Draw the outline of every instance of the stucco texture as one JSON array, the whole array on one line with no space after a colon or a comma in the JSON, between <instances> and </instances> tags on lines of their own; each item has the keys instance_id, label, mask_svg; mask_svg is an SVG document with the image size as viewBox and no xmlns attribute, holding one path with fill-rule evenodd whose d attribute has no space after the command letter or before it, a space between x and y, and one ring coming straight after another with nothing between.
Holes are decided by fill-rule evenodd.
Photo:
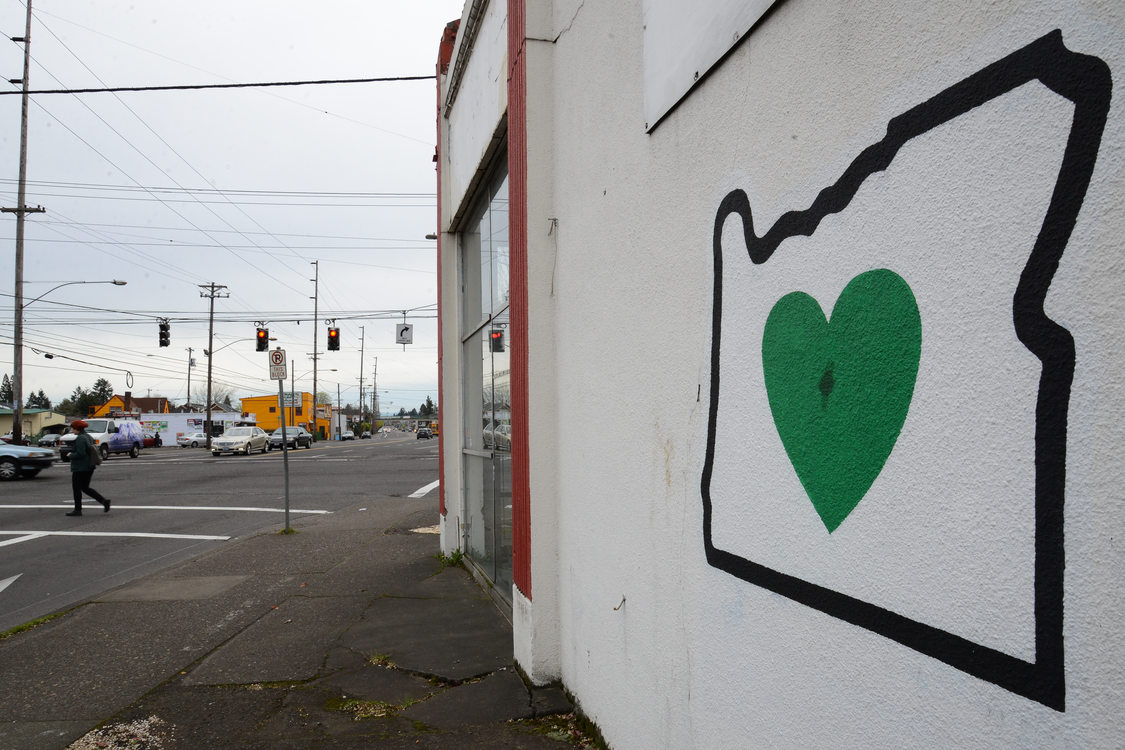
<instances>
[{"instance_id":1,"label":"stucco texture","mask_svg":"<svg viewBox=\"0 0 1125 750\"><path fill-rule=\"evenodd\" d=\"M1074 371L1061 424L1048 425L1064 442L1036 460L1043 365L1015 330L1013 303L1054 194L1074 120L1073 102L1034 80L914 134L810 233L782 240L767 261L750 259L738 215L720 228L721 346L716 348L714 225L720 202L735 189L745 192L759 237L790 211L804 211L885 135L890 121L1057 29L1066 49L1101 60L1114 83L1125 79L1121 14L1114 3L819 3L784 1L650 135L644 132L640 3L555 3L555 33L542 51L554 76L532 101L552 113L553 137L532 155L552 168L529 176L529 194L548 189L554 203L529 214L529 254L550 277L554 297L531 297L530 316L552 320L558 419L557 460L558 584L562 679L614 748L761 747L1116 747L1125 744L1121 683L1125 656L1120 507L1122 432L1111 406L1122 402L1121 212L1123 119L1118 98L1112 99L1090 181L1057 268L1035 272L1046 285L1045 314L1074 338ZM890 269L909 286L920 318L920 352L906 412L870 487L832 530L821 518L781 433L763 363L766 322L780 298L797 291L810 296L827 320L850 281L873 269ZM883 632L713 565L706 555L701 485L711 492L710 541L731 556L923 627L944 643L978 645L1003 664L1036 664L1036 495L1048 461L1063 462L1063 553L1042 561L1040 581L1063 569L1063 707L1049 687L1030 696L982 667L979 671ZM714 429L711 474L703 479L710 426ZM850 385L841 373L830 396L843 400ZM590 413L612 414L595 427Z\"/></svg>"}]
</instances>

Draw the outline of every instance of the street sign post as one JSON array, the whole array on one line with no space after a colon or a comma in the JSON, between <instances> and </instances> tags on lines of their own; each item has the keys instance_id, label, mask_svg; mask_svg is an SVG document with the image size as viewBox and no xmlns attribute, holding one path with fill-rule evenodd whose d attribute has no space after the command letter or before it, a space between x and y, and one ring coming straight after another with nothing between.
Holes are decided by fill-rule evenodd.
<instances>
[{"instance_id":1,"label":"street sign post","mask_svg":"<svg viewBox=\"0 0 1125 750\"><path fill-rule=\"evenodd\" d=\"M289 514L290 509L289 476L286 423L286 411L283 404L284 395L283 390L284 381L287 376L286 354L284 350L277 348L269 352L270 378L278 381L279 393L279 407L281 414L281 422L282 438L281 443L283 455L285 507L284 506L285 533L291 533Z\"/></svg>"}]
</instances>

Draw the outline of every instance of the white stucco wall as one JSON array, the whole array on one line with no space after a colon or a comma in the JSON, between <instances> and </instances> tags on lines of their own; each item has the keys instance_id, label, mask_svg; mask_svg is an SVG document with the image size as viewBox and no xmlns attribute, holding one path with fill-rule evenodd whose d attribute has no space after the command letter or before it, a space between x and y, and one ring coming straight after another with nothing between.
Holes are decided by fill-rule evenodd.
<instances>
[{"instance_id":1,"label":"white stucco wall","mask_svg":"<svg viewBox=\"0 0 1125 750\"><path fill-rule=\"evenodd\" d=\"M553 647L563 683L614 748L866 747L1119 747L1125 745L1124 517L1121 513L1125 436L1116 408L1125 400L1121 242L1125 120L1118 88L1125 79L1125 6L1110 0L1058 2L779 2L760 25L650 134L644 133L642 4L557 0L528 31L534 55L529 80L529 265L534 606L516 602L516 654L549 672ZM766 262L749 262L738 216L726 220L721 235L722 344L713 359L716 215L724 196L745 190L759 237L789 211L804 211L887 134L888 122L1058 28L1068 50L1101 59L1113 77L1113 96L1090 183L1056 271L1036 273L1050 283L1044 313L1073 337L1075 355L1065 428L1063 641L1065 711L1002 678L934 657L934 641L975 644L1006 663L1036 661L1035 492L1050 467L1035 464L1041 366L1014 334L1012 299L1052 197L1075 112L1071 103L1034 81L917 132L810 233L783 239ZM815 510L772 405L764 330L781 297L806 291L828 316L852 280L880 267L893 270L908 285L921 322L917 375L891 449L853 509L830 531ZM861 605L814 607L783 585L770 589L738 563L729 571L707 562L703 487L712 501L711 542L731 556ZM854 623L866 606L933 630L913 645L897 625ZM711 475L704 481L715 367L721 372ZM812 445L830 460L852 445L828 441ZM855 411L893 412L875 396ZM468 142L492 135L478 120ZM834 397L849 387L841 368ZM1047 554L1047 574L1063 560Z\"/></svg>"},{"instance_id":2,"label":"white stucco wall","mask_svg":"<svg viewBox=\"0 0 1125 750\"><path fill-rule=\"evenodd\" d=\"M466 35L472 0L467 0L450 67L451 75L464 46L471 43L471 50L464 65L457 94L451 106L447 107L448 141L445 146L444 179L449 180L444 209L448 217L456 216L462 206L473 199L474 177L491 146L491 142L507 110L507 42L506 3L493 0L483 3L475 39L470 41ZM446 87L443 91L442 104L446 104Z\"/></svg>"},{"instance_id":3,"label":"white stucco wall","mask_svg":"<svg viewBox=\"0 0 1125 750\"><path fill-rule=\"evenodd\" d=\"M712 231L719 202L735 187L747 191L760 235L786 211L804 209L870 145L882 139L890 119L1056 28L1067 47L1105 60L1116 82L1125 80L1122 7L1115 3L820 3L785 1L650 137L643 134L641 13L636 3L570 3L554 51L555 236L531 220L532 246L557 253L554 300L532 296L532 311L548 303L557 313L559 571L562 679L615 748L758 747L1116 747L1125 742L1121 576L1121 430L1107 405L1121 402L1121 276L1122 112L1115 96L1087 199L1047 299L1047 313L1074 335L1077 355L1067 434L1065 619L1066 711L1061 712L874 633L714 568L705 560L700 482L706 446L711 365ZM1030 84L964 118L912 140L886 172L873 175L846 212L828 217L811 237L788 240L770 264L747 263L737 216L725 224L724 350L713 520L716 543L747 558L1015 657L1034 661L1034 408L1039 368L1011 331L1011 298L1058 172L1073 106L1039 84ZM780 442L761 383L761 339L745 334L785 292L807 290L827 313L851 277L883 266L908 278L922 314L922 356L912 404L897 444L879 478L841 527L829 535L815 514ZM613 415L591 430L590 412Z\"/></svg>"}]
</instances>

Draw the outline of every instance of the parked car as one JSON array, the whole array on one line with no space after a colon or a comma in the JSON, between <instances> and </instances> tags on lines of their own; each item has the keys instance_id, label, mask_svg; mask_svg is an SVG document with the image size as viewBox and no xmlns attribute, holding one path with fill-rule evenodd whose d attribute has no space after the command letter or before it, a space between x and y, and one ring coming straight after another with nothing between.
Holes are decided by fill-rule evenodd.
<instances>
[{"instance_id":1,"label":"parked car","mask_svg":"<svg viewBox=\"0 0 1125 750\"><path fill-rule=\"evenodd\" d=\"M345 430L341 432L340 439L343 440L354 440L356 437L354 432L350 430Z\"/></svg>"},{"instance_id":2,"label":"parked car","mask_svg":"<svg viewBox=\"0 0 1125 750\"><path fill-rule=\"evenodd\" d=\"M212 438L211 445L212 455L219 456L223 453L228 452L232 454L242 453L249 456L253 451L267 452L270 448L270 435L259 427L242 426L228 429L222 436Z\"/></svg>"},{"instance_id":3,"label":"parked car","mask_svg":"<svg viewBox=\"0 0 1125 750\"><path fill-rule=\"evenodd\" d=\"M188 447L193 448L206 445L207 439L206 435L201 432L196 432L182 435L177 438L177 443L181 448Z\"/></svg>"},{"instance_id":4,"label":"parked car","mask_svg":"<svg viewBox=\"0 0 1125 750\"><path fill-rule=\"evenodd\" d=\"M364 431L360 434L360 439L370 439L372 436L370 431Z\"/></svg>"},{"instance_id":5,"label":"parked car","mask_svg":"<svg viewBox=\"0 0 1125 750\"><path fill-rule=\"evenodd\" d=\"M432 432L429 427L420 427L417 432L416 439L429 439L433 437Z\"/></svg>"},{"instance_id":6,"label":"parked car","mask_svg":"<svg viewBox=\"0 0 1125 750\"><path fill-rule=\"evenodd\" d=\"M302 427L296 426L285 428L285 436L284 441L287 446L291 448L299 448L302 444L307 448L312 448L313 438L312 434ZM271 449L277 449L282 447L283 442L282 429L279 428L270 435L270 443Z\"/></svg>"},{"instance_id":7,"label":"parked car","mask_svg":"<svg viewBox=\"0 0 1125 750\"><path fill-rule=\"evenodd\" d=\"M511 452L511 425L506 423L496 425L492 433L492 446L496 451L503 452Z\"/></svg>"},{"instance_id":8,"label":"parked car","mask_svg":"<svg viewBox=\"0 0 1125 750\"><path fill-rule=\"evenodd\" d=\"M119 420L107 418L88 419L85 433L92 438L103 459L114 453L128 453L133 459L138 456L142 447L143 433L140 422L131 420ZM71 432L60 439L60 457L65 461L69 461L75 435Z\"/></svg>"},{"instance_id":9,"label":"parked car","mask_svg":"<svg viewBox=\"0 0 1125 750\"><path fill-rule=\"evenodd\" d=\"M159 433L148 431L143 432L142 447L145 448L157 448L162 446L162 439Z\"/></svg>"},{"instance_id":10,"label":"parked car","mask_svg":"<svg viewBox=\"0 0 1125 750\"><path fill-rule=\"evenodd\" d=\"M13 434L10 432L0 436L0 441L10 444L12 443ZM23 445L27 446L30 445L30 441L25 435L23 438Z\"/></svg>"},{"instance_id":11,"label":"parked car","mask_svg":"<svg viewBox=\"0 0 1125 750\"><path fill-rule=\"evenodd\" d=\"M47 433L38 438L37 445L40 447L47 447L54 448L59 446L60 444L61 435L54 433Z\"/></svg>"},{"instance_id":12,"label":"parked car","mask_svg":"<svg viewBox=\"0 0 1125 750\"><path fill-rule=\"evenodd\" d=\"M36 447L29 447L6 443L0 443L0 480L7 481L22 476L29 478L36 476L40 471L52 465L55 458L54 451Z\"/></svg>"}]
</instances>

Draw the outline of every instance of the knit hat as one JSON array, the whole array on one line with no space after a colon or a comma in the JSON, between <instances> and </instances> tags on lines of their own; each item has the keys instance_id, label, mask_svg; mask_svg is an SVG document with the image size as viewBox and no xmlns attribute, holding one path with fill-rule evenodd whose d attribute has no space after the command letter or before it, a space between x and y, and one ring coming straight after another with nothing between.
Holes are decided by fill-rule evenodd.
<instances>
[{"instance_id":1,"label":"knit hat","mask_svg":"<svg viewBox=\"0 0 1125 750\"><path fill-rule=\"evenodd\" d=\"M88 423L81 419L77 419L72 422L70 426L79 430L84 430L88 427Z\"/></svg>"}]
</instances>

